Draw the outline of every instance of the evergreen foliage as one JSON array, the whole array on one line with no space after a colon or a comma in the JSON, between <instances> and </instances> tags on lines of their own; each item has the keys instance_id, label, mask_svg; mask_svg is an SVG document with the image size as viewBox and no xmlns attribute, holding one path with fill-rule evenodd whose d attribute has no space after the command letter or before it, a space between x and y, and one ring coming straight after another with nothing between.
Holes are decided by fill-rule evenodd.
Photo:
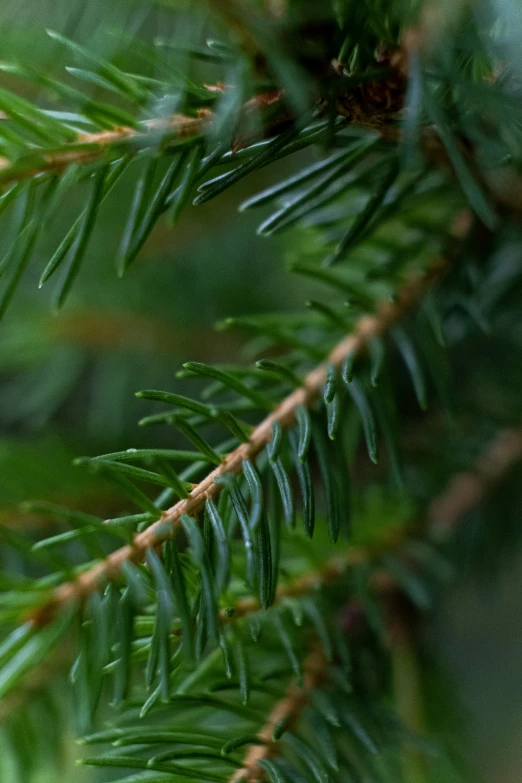
<instances>
[{"instance_id":1,"label":"evergreen foliage","mask_svg":"<svg viewBox=\"0 0 522 783\"><path fill-rule=\"evenodd\" d=\"M75 732L85 747L84 766L104 767L102 780L135 783L416 781L470 781L466 763L437 717L436 666L429 656L423 632L447 584L458 569L481 573L518 542L516 463L522 454L519 395L521 275L520 178L522 147L519 56L513 42L522 25L517 2L421 0L219 0L186 4L164 1L162 12L174 31L151 44L134 31L113 39L102 29L89 46L51 29L52 66L43 68L26 56L1 60L0 211L3 229L0 267L1 371L11 379L0 393L4 426L51 424L93 364L101 391L88 414L102 431L119 406L132 415L130 389L148 405L137 447L74 459L81 482L108 485L94 512L39 499L24 502L19 517L47 521L49 535L27 536L7 521L1 528L0 619L1 780L36 781L45 757L59 765L70 717L60 695L64 668L70 667ZM22 281L45 251L47 263L34 273L52 292L52 311L61 309L89 277L87 248L96 246L99 225L117 204L120 214L114 272L126 278L159 220L175 231L184 211L218 197L265 166L270 184L241 201L239 213L259 209L258 235L280 235L289 256L289 274L305 279L313 298L295 313L272 311L223 319L217 328L247 334L249 363L185 362L173 382L171 357L159 359L166 389L145 388L147 356L93 357L69 344L50 360L48 340L32 312L9 314ZM68 454L59 454L50 440L41 461L63 488L69 481ZM167 313L183 297L166 278L153 288L151 310ZM81 210L64 226L69 194L81 192ZM28 461L21 452L7 457L15 476ZM162 428L162 448L147 440L149 428ZM48 240L58 229L62 239L49 251Z\"/></svg>"}]
</instances>

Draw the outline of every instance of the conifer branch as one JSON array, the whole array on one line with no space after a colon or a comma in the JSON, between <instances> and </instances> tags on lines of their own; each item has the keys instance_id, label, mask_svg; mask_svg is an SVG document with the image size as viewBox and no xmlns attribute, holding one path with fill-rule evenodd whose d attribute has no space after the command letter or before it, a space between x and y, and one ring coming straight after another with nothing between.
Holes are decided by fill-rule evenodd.
<instances>
[{"instance_id":1,"label":"conifer branch","mask_svg":"<svg viewBox=\"0 0 522 783\"><path fill-rule=\"evenodd\" d=\"M142 122L139 129L122 126L110 130L92 133L80 133L75 141L54 152L43 149L40 151L41 157L37 165L21 171L17 165L12 171L13 165L9 158L0 157L0 185L3 187L47 173L61 174L71 164L88 165L100 160L110 147L130 141L147 145L148 140L151 147L162 143L157 134L171 135L182 140L204 134L208 128L211 115L209 110L201 110L200 117L190 117L178 114L174 114L166 118L153 119Z\"/></svg>"},{"instance_id":2,"label":"conifer branch","mask_svg":"<svg viewBox=\"0 0 522 783\"><path fill-rule=\"evenodd\" d=\"M349 566L355 566L368 560L374 548L359 546L352 546L342 553L334 556L328 560L322 568L306 572L287 584L278 586L273 604L276 605L286 598L296 598L312 592L323 585L333 582L340 578ZM256 598L250 597L238 601L233 607L233 612L228 608L221 611L219 620L224 623L231 623L250 613L261 610L261 605Z\"/></svg>"},{"instance_id":3,"label":"conifer branch","mask_svg":"<svg viewBox=\"0 0 522 783\"><path fill-rule=\"evenodd\" d=\"M447 533L465 519L465 515L479 504L488 493L522 457L522 430L518 428L506 428L499 433L480 455L472 470L460 473L453 477L445 490L432 501L426 515L430 530ZM404 606L399 600L387 602L386 620L387 640L392 660L393 676L399 715L409 729L421 736L425 733L421 700L421 688L413 641L414 632ZM304 681L301 689L293 682L283 699L276 704L267 721L257 735L261 744L251 746L245 757L243 766L231 776L229 783L259 783L267 778L259 762L274 757L279 744L273 739L274 728L283 720L287 724L295 724L309 692L324 679L327 662L321 648L317 647L308 656L304 665ZM279 587L276 602L286 597L297 597L339 577L348 565L354 565L370 558L373 548L353 547L342 554L330 559L322 569L305 574L288 585ZM424 769L424 760L415 748L407 748L403 758L404 772L408 781L418 780ZM382 598L396 597L397 585L391 575L378 571L373 574L372 586ZM232 617L223 615L221 619L236 619L259 608L254 599L245 599L236 605ZM395 549L408 535L408 529L387 548L387 541L382 542L384 548Z\"/></svg>"},{"instance_id":4,"label":"conifer branch","mask_svg":"<svg viewBox=\"0 0 522 783\"><path fill-rule=\"evenodd\" d=\"M291 683L284 697L276 703L266 722L256 735L262 744L251 746L245 757L242 768L236 771L230 779L230 783L256 783L264 779L264 770L259 766L259 762L272 757L276 753L278 744L273 737L275 729L282 723L289 728L297 721L311 691L320 685L324 678L327 665L327 660L321 646L317 645L307 657L303 667L303 682L301 687L294 682Z\"/></svg>"},{"instance_id":5,"label":"conifer branch","mask_svg":"<svg viewBox=\"0 0 522 783\"><path fill-rule=\"evenodd\" d=\"M456 523L471 509L477 506L490 491L522 457L522 428L506 428L501 431L480 455L472 470L460 472L452 478L445 491L431 503L427 516L429 526L435 535L441 538L448 536L452 531Z\"/></svg>"},{"instance_id":6,"label":"conifer branch","mask_svg":"<svg viewBox=\"0 0 522 783\"><path fill-rule=\"evenodd\" d=\"M432 500L426 513L426 532L438 538L448 536L454 532L456 526L464 521L467 513L477 507L522 458L522 428L505 428L499 432L480 454L472 469L458 473L450 478L447 487ZM388 530L376 543L369 546L353 546L329 559L322 568L307 572L285 585L278 585L274 605L287 598L296 598L312 592L321 586L338 580L348 567L360 565L383 552L397 551L416 529L415 525L398 530ZM220 613L220 622L229 623L261 608L257 598L250 597L240 600L233 608L233 613L227 608ZM398 587L389 574L381 570L373 573L372 586L377 592L385 593Z\"/></svg>"},{"instance_id":7,"label":"conifer branch","mask_svg":"<svg viewBox=\"0 0 522 783\"><path fill-rule=\"evenodd\" d=\"M125 561L140 562L148 549L154 548L173 535L184 514L194 516L199 513L207 499L215 497L224 486L215 480L226 474L239 475L245 460L254 460L272 439L273 424L279 424L285 430L296 423L296 410L300 405L310 408L316 401L326 381L328 365L340 368L346 357L363 351L371 339L382 335L417 305L423 295L448 268L448 259L439 257L432 262L424 273L414 273L398 290L394 301L384 301L378 306L374 315L366 315L360 318L353 331L334 347L326 361L307 375L302 385L283 400L253 431L248 440L226 456L222 463L193 488L188 498L182 499L163 513L159 519L134 537L133 543L120 548L72 581L63 584L56 588L49 602L37 610L36 619L38 623L48 623L58 607L75 599L81 600L97 590L103 582L117 577ZM461 237L466 234L470 223L469 211L464 211L457 216L452 232L454 236Z\"/></svg>"},{"instance_id":8,"label":"conifer branch","mask_svg":"<svg viewBox=\"0 0 522 783\"><path fill-rule=\"evenodd\" d=\"M0 260L0 318L51 234L70 193L87 197L41 274L41 284L55 276L54 305L61 307L99 239L101 204L130 185L115 264L119 277L133 264L162 216L173 226L191 200L196 206L215 198L255 172L308 147L320 155L269 183L238 206L242 210L271 207L256 230L261 237L294 231L290 269L336 292L327 300L313 298L307 312L249 312L222 325L253 334L257 365L220 363L215 344L177 374L206 384L195 397L151 388L136 393L165 407L139 424L170 426L194 445L192 449L141 446L75 460L118 490L111 503L80 511L75 503L28 502L22 512L53 520L53 529L39 541L10 524L0 535L7 549L0 612L0 721L6 754L0 769L21 769L27 782L41 775L43 758L59 757L66 712L50 716L73 640L78 655L71 671L77 727L88 743L106 746L80 763L130 771L135 782L161 777L234 783L350 779L361 771L407 782L461 776L444 728L426 708L428 664L419 653L432 606L464 555L479 558L511 545L519 533L510 509L499 525L522 468L522 417L508 370L521 351L519 269L522 147L515 28L506 12L477 16L467 0L448 7L422 0L412 10L374 1L337 0L320 8L310 0L200 0L189 9L161 0L186 20L186 32L165 26L160 40L138 42L139 18L126 35L99 41L95 51L53 30L47 31L66 56L44 68L16 53L0 66L8 81L0 90L0 212L9 225ZM5 421L60 423L86 374L96 376L91 419L109 420L111 386L140 373L142 354L118 357L117 374L78 355L73 344L112 346L113 331L136 331L140 318L97 325L95 313L85 312L65 320L35 345L30 326L19 339L16 325L3 350ZM494 436L458 461L436 449L437 425L414 454L410 452L410 401L422 409L435 393L444 409L456 395ZM449 379L455 352L476 345L457 390ZM409 479L393 500L378 487L387 473L399 483L404 448ZM168 279L149 293L151 314L170 307ZM385 469L369 474L356 455L365 448L374 463L381 445L386 451ZM109 701L122 711L113 728L91 732ZM156 321L139 344L168 354ZM18 478L26 461L8 448L5 468ZM503 431L489 402L495 393L505 405ZM414 487L433 487L436 475L447 477L421 504ZM19 724L33 723L38 743L24 743ZM79 486L52 463L61 491ZM70 343L55 360L48 349L53 340ZM39 477L29 477L32 495L39 495ZM33 86L18 92L19 78Z\"/></svg>"},{"instance_id":9,"label":"conifer branch","mask_svg":"<svg viewBox=\"0 0 522 783\"><path fill-rule=\"evenodd\" d=\"M450 479L447 486L430 504L426 514L428 531L438 536L450 534L472 509L476 507L522 458L522 428L506 428L499 433L480 454L472 470L461 472ZM404 530L386 532L376 544L371 546L352 546L329 559L322 568L309 571L286 584L278 586L273 605L277 605L287 598L299 598L341 578L348 568L366 562L381 552L397 550L413 531L408 525ZM289 705L288 695L299 693L305 698L308 667L305 661L303 689L293 683L284 699L277 704L259 735L263 742L262 747L254 746L248 753L242 769L234 774L247 774L246 781L252 783L263 778L251 776L261 774L256 762L274 752L276 745L271 739L273 725L283 717L282 710ZM59 658L39 665L19 690L3 703L0 712L0 722L11 714L29 697L52 677L63 660ZM407 646L410 632L403 614L403 607L399 607L399 615L388 603L388 640L391 647L401 647L403 641ZM240 600L232 607L220 610L219 621L224 625L232 624L249 614L260 611L261 606L257 598L249 597ZM399 587L393 577L382 568L373 572L371 579L371 588L383 598L396 594ZM318 647L309 657L313 671L319 671L318 663L322 652ZM180 635L181 630L173 631L174 636ZM323 660L321 664L323 671L327 663ZM233 777L232 781L239 783L239 778ZM419 729L419 725L409 727Z\"/></svg>"}]
</instances>

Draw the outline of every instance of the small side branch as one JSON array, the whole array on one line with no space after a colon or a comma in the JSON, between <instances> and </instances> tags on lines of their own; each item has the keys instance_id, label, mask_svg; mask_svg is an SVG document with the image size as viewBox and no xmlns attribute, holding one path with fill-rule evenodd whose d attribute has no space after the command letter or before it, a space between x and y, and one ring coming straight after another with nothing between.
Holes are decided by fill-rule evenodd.
<instances>
[{"instance_id":1,"label":"small side branch","mask_svg":"<svg viewBox=\"0 0 522 783\"><path fill-rule=\"evenodd\" d=\"M468 513L478 506L505 477L514 466L522 460L522 428L507 428L499 432L480 454L473 468L457 474L450 479L446 488L430 503L426 516L427 532L438 538L446 538L454 532L457 526L463 523ZM353 546L329 559L321 569L310 571L286 584L278 585L274 606L286 598L296 598L311 593L322 586L340 580L347 569L369 561L383 552L398 551L411 535L412 529L408 526L390 534L390 530L372 546ZM241 599L235 606L232 613L228 610L221 611L220 620L225 624L234 622L248 614L260 610L260 603L255 597ZM377 593L384 594L397 588L395 580L385 570L378 570L373 574L372 587Z\"/></svg>"},{"instance_id":2,"label":"small side branch","mask_svg":"<svg viewBox=\"0 0 522 783\"><path fill-rule=\"evenodd\" d=\"M480 456L473 469L459 473L452 478L444 492L432 502L428 511L428 523L435 535L442 538L450 534L457 523L467 512L478 505L491 490L522 457L522 428L506 428L499 433Z\"/></svg>"},{"instance_id":3,"label":"small side branch","mask_svg":"<svg viewBox=\"0 0 522 783\"><path fill-rule=\"evenodd\" d=\"M149 120L142 123L138 129L122 126L106 131L91 133L80 133L75 141L55 152L40 150L41 158L37 165L21 170L18 166L14 167L8 158L0 157L0 186L3 187L47 173L60 174L73 163L79 165L89 165L101 159L110 147L130 141L140 142L146 146L159 146L158 134L170 135L180 139L203 135L207 131L212 114L206 110L200 117L190 117L176 114L166 118Z\"/></svg>"},{"instance_id":4,"label":"small side branch","mask_svg":"<svg viewBox=\"0 0 522 783\"><path fill-rule=\"evenodd\" d=\"M298 719L311 691L323 682L327 665L327 661L321 647L317 646L306 658L303 669L303 684L299 687L294 681L290 686L285 695L275 706L257 736L262 744L251 746L245 757L242 768L236 771L230 779L229 783L257 783L264 780L264 771L259 765L260 761L271 758L277 753L278 743L273 739L274 731L282 721L290 728L295 724Z\"/></svg>"}]
</instances>

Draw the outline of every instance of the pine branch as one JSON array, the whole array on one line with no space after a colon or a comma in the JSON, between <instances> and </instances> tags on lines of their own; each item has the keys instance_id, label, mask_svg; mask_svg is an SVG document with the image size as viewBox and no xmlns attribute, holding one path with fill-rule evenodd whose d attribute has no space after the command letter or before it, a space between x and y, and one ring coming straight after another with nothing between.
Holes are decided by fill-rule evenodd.
<instances>
[{"instance_id":1,"label":"pine branch","mask_svg":"<svg viewBox=\"0 0 522 783\"><path fill-rule=\"evenodd\" d=\"M329 559L322 568L306 572L287 584L278 586L274 600L272 605L276 605L287 598L297 598L312 592L324 585L338 580L349 566L355 566L368 560L374 551L374 547L352 546L344 552L336 555ZM220 621L224 623L232 623L250 613L261 610L261 605L256 598L250 597L238 601L233 607L222 610L220 614ZM378 544L375 549L381 548Z\"/></svg>"},{"instance_id":2,"label":"pine branch","mask_svg":"<svg viewBox=\"0 0 522 783\"><path fill-rule=\"evenodd\" d=\"M12 161L6 158L0 158L0 185L6 186L47 173L62 174L71 164L88 165L101 160L109 148L130 141L146 146L158 146L161 142L157 135L173 135L179 139L186 139L204 134L208 130L211 112L201 109L201 117L188 117L177 113L165 118L147 120L142 123L143 131L123 126L110 130L92 133L79 133L75 141L56 152L47 152L42 148L39 163L33 167L21 171L17 168L12 172Z\"/></svg>"},{"instance_id":3,"label":"pine branch","mask_svg":"<svg viewBox=\"0 0 522 783\"><path fill-rule=\"evenodd\" d=\"M55 34L91 70L68 68L72 75L120 96L114 107L43 74L12 64L0 69L36 82L67 104L62 112L41 108L7 90L0 90L0 191L7 184L0 208L20 218L0 266L7 271L0 309L5 310L36 246L71 186L82 183L90 190L84 207L45 268L42 283L62 267L55 302L61 307L78 273L102 203L126 171L137 176L115 267L121 276L140 252L161 214L173 224L198 187L195 205L212 199L255 170L323 140L327 155L245 201L241 209L273 203L277 210L259 226L258 234L270 235L300 224L316 242L293 248L293 270L336 290L331 303L311 302L312 315L262 314L225 322L263 337L255 345L268 353L254 368L187 363L179 375L211 378L198 399L149 388L136 396L170 406L141 423L167 423L192 441L196 451L153 448L130 449L76 461L116 485L129 503L114 520L44 504L61 531L35 543L8 530L5 541L30 562L26 573L3 575L2 623L7 633L22 615L30 620L6 635L0 653L0 717L23 704L53 672L45 661L64 648L73 623L80 620L79 655L73 670L79 729L88 731L111 684L114 704L125 709L124 726L93 740L131 749L85 760L93 765L141 770L131 779L148 780L151 773L185 779L254 783L266 780L347 780L362 771L406 780L443 779L414 751L401 759L402 747L423 732L421 671L415 667L416 632L449 572L442 545L451 534L462 547L488 546L500 530L505 545L516 525L497 526L477 512L469 537L460 534L468 515L522 457L522 428L505 429L479 457L474 468L455 475L418 518L403 493L391 510L373 480L360 509L358 492L348 475L362 440L375 463L381 437L394 479L400 480L400 430L408 409L394 364L398 355L422 410L433 387L445 403L448 360L477 327L491 330L507 365L520 342L494 309L509 297L509 318L518 280L513 256L498 260L511 236L504 204L519 200L499 178L520 168L520 107L498 26L474 20L472 5L457 3L451 14L428 3L402 11L371 0L333 3L318 10L310 0L292 3L201 0L224 25L224 40L208 41L208 51L192 40L183 40L185 72L164 67L165 80L129 72ZM219 85L200 85L198 60L219 66ZM424 295L458 260L461 266L434 297ZM490 233L467 237L471 209ZM149 733L127 723L154 710ZM504 410L520 423L518 401L506 394ZM390 712L390 667L398 694ZM333 701L332 733L322 698ZM450 231L451 218L466 201L469 206ZM143 668L144 687L136 691L136 668ZM399 324L423 300L424 312ZM228 442L217 444L218 430L227 428ZM350 255L350 267L327 269ZM350 630L362 618L365 638ZM320 267L316 256L336 244ZM331 546L340 539L345 543L333 558ZM486 407L478 392L469 403ZM178 49L175 36L163 43ZM150 485L163 487L154 499ZM25 709L11 721L25 721Z\"/></svg>"},{"instance_id":4,"label":"pine branch","mask_svg":"<svg viewBox=\"0 0 522 783\"><path fill-rule=\"evenodd\" d=\"M461 473L450 479L448 485L430 504L426 513L427 533L439 535L443 531L446 536L465 520L466 514L476 507L522 457L522 431L519 427L502 430L480 454L472 470ZM372 560L385 553L400 552L402 546L418 528L417 524L397 531L386 531L375 544L367 546L353 546L329 559L320 569L309 571L286 584L278 586L273 605L277 605L288 598L300 598L342 578L347 569ZM285 698L277 704L258 736L262 742L261 746L254 746L247 755L242 769L231 779L238 782L246 774L248 783L262 779L258 762L275 754L278 744L272 740L273 728L280 720L289 716L289 706L293 709L290 722L296 721L315 677L322 677L326 667L323 652L318 648L311 653L304 666L304 683L302 688L292 683ZM404 616L404 604L400 601L401 587L390 573L383 569L377 569L371 575L370 586L380 600L386 600L386 625L388 642L392 655L401 658L404 646L411 648L411 631ZM0 714L2 719L11 714L56 673L63 660L55 657L52 661L41 664L26 679L21 688L4 700ZM257 599L248 597L239 601L233 606L221 610L219 620L222 625L231 625L247 615L259 611L261 607ZM413 730L420 731L416 709L403 699L400 704L409 712L407 716L400 710L406 724ZM417 764L418 756L414 753L404 761L408 766ZM401 659L399 676L410 676ZM360 614L360 605L354 602L353 606ZM178 630L173 632L175 636L181 634ZM465 483L467 489L461 495Z\"/></svg>"},{"instance_id":5,"label":"pine branch","mask_svg":"<svg viewBox=\"0 0 522 783\"><path fill-rule=\"evenodd\" d=\"M428 532L453 532L457 524L463 522L467 513L479 504L488 493L522 457L522 429L512 428L501 431L481 453L472 470L460 473L451 479L446 489L432 501L427 512ZM373 575L371 582L380 599L385 602L385 621L387 645L390 655L398 716L409 730L421 738L425 733L419 666L417 661L414 640L415 630L407 607L402 600L400 588L391 575L378 570ZM272 758L278 753L278 744L274 739L274 729L282 722L291 726L296 723L309 691L316 687L325 676L327 663L321 648L316 648L305 661L303 688L298 688L293 682L284 698L276 704L267 721L257 735L261 745L252 745L244 760L243 767L232 775L229 783L258 783L266 779L265 771L260 764L263 760ZM346 567L363 561L371 556L371 549L353 548L331 560L319 571L309 573L287 586L279 588L279 598L302 595L341 575ZM424 779L426 772L425 758L416 747L407 746L402 757L403 773L407 782ZM254 609L251 600L239 602L234 613L235 618ZM396 549L412 533L406 529L398 541L393 541L389 549ZM360 611L360 607L354 603L352 607Z\"/></svg>"},{"instance_id":6,"label":"pine branch","mask_svg":"<svg viewBox=\"0 0 522 783\"><path fill-rule=\"evenodd\" d=\"M464 522L466 515L480 504L522 458L522 428L506 428L497 434L480 454L472 469L457 474L451 477L446 488L431 501L425 515L425 529L428 536L433 535L436 539L449 536L460 523ZM400 551L401 547L418 529L417 523L400 530L388 530L374 544L366 546L353 546L329 559L322 568L305 573L285 585L279 585L275 597L274 606L286 598L296 598L312 592L324 585L338 580L350 566L357 566L387 552ZM260 609L259 601L254 598L246 598L239 601L232 609L224 609L219 616L222 623L230 623ZM373 574L372 585L377 592L384 594L398 587L391 575L380 569Z\"/></svg>"},{"instance_id":7,"label":"pine branch","mask_svg":"<svg viewBox=\"0 0 522 783\"><path fill-rule=\"evenodd\" d=\"M106 105L108 116L100 125L111 129L85 134L5 90L2 104L10 134L0 164L0 185L11 185L4 194L0 210L26 195L28 180L47 182L50 173L47 190L40 187L35 209L45 215L47 194L70 177L67 187L85 178L91 182L91 198L52 256L41 277L42 286L62 265L67 271L57 287L55 305L62 307L82 264L100 207L132 160L143 148L155 153L140 172L117 259L118 274L123 275L142 248L159 217L167 211L173 223L187 203L195 184L200 188L195 205L215 197L249 173L303 147L326 139L327 145L344 126L353 126L377 143L385 159L392 147L417 165L421 158L452 174L483 224L494 227L502 201L491 177L481 173L478 153L471 142L473 131L456 122L439 96L440 88L422 65L412 30L406 30L403 39L384 40L378 55L353 63L353 72L332 67L331 56L320 55L322 38L329 29L319 19L306 33L305 40L318 40L318 54L311 59L302 47L301 20L289 13L288 24L277 24L273 16L228 0L214 9L245 45L242 54L231 46L225 58L249 61L253 72L270 86L261 93L258 81L238 77L226 85L191 87L187 112L137 123L131 115ZM329 197L348 193L359 177L366 178L365 165L357 175L357 163L366 158L365 144L348 152L346 159L325 161L325 178L299 195L260 227L260 233L274 233L307 218ZM97 75L140 108L161 98L155 93L165 85L122 72L110 63L94 58L101 73ZM381 210L384 201L392 192L396 175L416 167L397 165L375 189L355 233L349 232L330 261L334 262L367 233L368 219L379 212L384 220L393 210L393 201ZM16 268L0 302L0 316L9 304L44 223L41 214L9 250L5 258ZM67 86L18 65L5 65L6 71L37 82L75 104L79 96ZM29 116L40 132L38 145L29 144L23 132L10 130L10 122L26 127ZM171 157L175 157L151 198L157 157ZM408 96L416 77L425 94L419 105L408 105ZM204 182L200 181L213 167L233 162L233 170ZM100 128L96 113L104 105L83 107L83 119ZM93 56L73 42L58 36L59 41L90 62ZM322 119L323 128L302 127L311 114ZM345 138L337 137L334 146L350 146ZM418 59L418 73L410 68L411 57ZM301 171L304 184L315 172ZM404 123L397 122L397 113L406 110ZM351 167L356 179L343 178ZM95 163L95 170L80 170ZM223 100L212 101L223 91Z\"/></svg>"},{"instance_id":8,"label":"pine branch","mask_svg":"<svg viewBox=\"0 0 522 783\"><path fill-rule=\"evenodd\" d=\"M446 489L432 501L427 512L428 532L440 532L441 528L447 533L465 520L466 513L479 504L487 494L509 471L512 466L522 458L522 430L513 428L501 431L479 456L472 471L463 472L451 479ZM393 577L383 571L377 571L372 574L371 585L385 605L385 621L387 645L390 652L398 715L408 729L422 737L425 732L422 704L420 675L415 657L414 632L407 608L402 599L400 587ZM267 721L257 735L260 744L251 746L244 760L243 766L232 775L229 783L258 783L266 779L265 771L260 764L263 760L273 758L278 752L278 743L274 739L274 729L282 722L290 727L296 723L309 691L318 686L324 678L328 663L321 648L317 648L309 654L304 666L304 683L300 689L292 682L286 695L273 709ZM398 539L385 534L383 541L374 548L354 547L328 561L322 569L304 575L290 584L279 588L276 601L288 597L298 597L340 577L348 566L358 564L372 557L372 551L400 549L400 545L411 535L411 528L405 530ZM425 760L417 748L407 746L403 756L403 772L407 781L418 781L425 773ZM252 598L238 602L230 619L238 619L245 614L258 608ZM360 611L360 607L353 602L353 608Z\"/></svg>"},{"instance_id":9,"label":"pine branch","mask_svg":"<svg viewBox=\"0 0 522 783\"><path fill-rule=\"evenodd\" d=\"M230 783L256 783L265 779L264 771L260 765L262 761L272 758L277 751L278 745L274 737L274 733L281 724L290 729L298 719L302 709L306 703L309 692L319 686L324 679L327 663L322 647L318 645L306 658L303 668L303 683L301 687L292 682L283 698L275 705L266 722L256 735L262 744L251 746L245 757L242 768L236 771L230 779Z\"/></svg>"},{"instance_id":10,"label":"pine branch","mask_svg":"<svg viewBox=\"0 0 522 783\"><path fill-rule=\"evenodd\" d=\"M476 507L491 490L522 457L522 428L506 428L499 433L480 456L472 470L462 472L453 477L445 491L432 502L427 515L428 522L434 534L441 538L447 537L452 531L455 525L471 508Z\"/></svg>"},{"instance_id":11,"label":"pine branch","mask_svg":"<svg viewBox=\"0 0 522 783\"><path fill-rule=\"evenodd\" d=\"M83 599L96 590L106 580L116 578L123 563L127 561L138 562L143 559L147 550L153 548L171 536L180 522L182 514L197 515L207 499L215 497L224 486L215 480L226 474L236 475L240 473L245 460L254 460L272 438L274 424L279 424L283 430L291 427L296 422L296 409L300 406L311 407L317 399L327 379L327 366L341 367L346 357L355 355L363 351L371 339L385 334L392 326L417 305L422 296L448 269L448 261L444 258L436 258L424 274L413 274L397 292L394 302L382 301L374 315L360 318L354 330L333 349L325 363L320 365L305 378L304 383L287 397L255 428L247 442L241 444L223 460L221 464L204 479L194 487L189 496L162 513L161 518L135 537L133 543L117 550L73 581L65 583L56 589L50 601L41 608L37 616L38 622L47 622L58 607L72 600ZM460 214L453 227L453 234L460 237L467 232L470 219L467 211Z\"/></svg>"}]
</instances>

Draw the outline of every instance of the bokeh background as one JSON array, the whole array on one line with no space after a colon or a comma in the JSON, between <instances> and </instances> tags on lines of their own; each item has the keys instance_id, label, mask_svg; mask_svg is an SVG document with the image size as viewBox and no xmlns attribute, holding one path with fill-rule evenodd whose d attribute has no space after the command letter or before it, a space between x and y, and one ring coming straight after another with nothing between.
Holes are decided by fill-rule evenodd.
<instances>
[{"instance_id":1,"label":"bokeh background","mask_svg":"<svg viewBox=\"0 0 522 783\"><path fill-rule=\"evenodd\" d=\"M174 230L160 222L126 278L118 280L114 271L114 258L130 194L125 176L112 194L110 208L103 211L80 276L65 309L53 316L48 289L36 287L40 272L82 203L82 191L77 189L60 214L60 224L51 229L0 328L0 517L13 530L35 525L35 519L24 514L18 504L30 498L46 499L107 515L115 501L106 485L71 464L74 457L149 445L173 445L173 434L166 429L141 429L136 421L149 410L133 393L141 388L183 389L184 381L175 378L183 360L235 362L246 357L241 334L214 327L224 317L299 308L313 288L285 272L285 264L299 251L306 251L307 236L291 233L277 240L257 237L255 230L259 215L237 214L237 203L272 180L270 166L207 206L187 210ZM495 579L482 584L462 582L448 591L431 633L439 654L445 684L459 710L469 755L485 783L520 783L522 765L522 622L518 603L522 587L522 565L515 560ZM106 53L124 51L127 36L151 43L158 37L183 36L184 13L169 8L170 3L93 0L3 0L0 9L0 61L22 60L47 70L63 68L44 31L47 26ZM96 780L96 773L74 767L73 760L78 753L72 736L64 737L67 766L63 781ZM296 162L277 163L280 178L282 164L291 172ZM63 680L64 700L68 695L67 681ZM42 783L48 779L42 768Z\"/></svg>"}]
</instances>

